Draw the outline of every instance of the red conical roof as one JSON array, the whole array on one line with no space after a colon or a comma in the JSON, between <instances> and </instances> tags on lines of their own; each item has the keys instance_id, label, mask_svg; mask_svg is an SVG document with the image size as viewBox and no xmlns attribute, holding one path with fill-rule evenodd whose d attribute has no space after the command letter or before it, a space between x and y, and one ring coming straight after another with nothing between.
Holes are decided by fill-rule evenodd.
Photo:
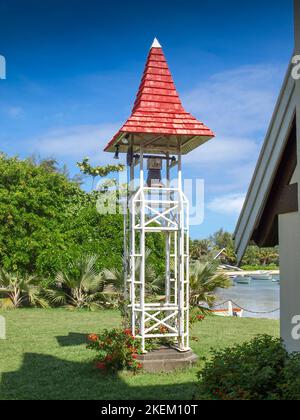
<instances>
[{"instance_id":1,"label":"red conical roof","mask_svg":"<svg viewBox=\"0 0 300 420\"><path fill-rule=\"evenodd\" d=\"M187 153L210 139L214 137L214 133L206 126L184 110L175 86L165 57L162 49L157 40L155 40L149 54L143 76L132 112L131 116L120 130L106 147L104 151L115 152L115 146L118 145L121 152L127 152L129 138L137 148L142 140L145 146L144 150L148 152L158 152L156 151L176 153L180 144L182 153ZM124 141L125 135L128 140Z\"/></svg>"}]
</instances>

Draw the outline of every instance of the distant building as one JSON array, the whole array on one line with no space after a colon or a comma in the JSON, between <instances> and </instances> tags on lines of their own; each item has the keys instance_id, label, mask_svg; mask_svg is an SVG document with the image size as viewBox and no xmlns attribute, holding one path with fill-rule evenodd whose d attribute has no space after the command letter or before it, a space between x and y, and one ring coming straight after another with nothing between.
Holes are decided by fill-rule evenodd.
<instances>
[{"instance_id":1,"label":"distant building","mask_svg":"<svg viewBox=\"0 0 300 420\"><path fill-rule=\"evenodd\" d=\"M295 0L295 49L265 140L248 193L235 233L235 243L239 261L241 261L248 244L252 241L261 247L275 246L279 244L280 254L281 286L281 335L284 340L289 351L300 351L300 208L300 163L300 51L300 0Z\"/></svg>"}]
</instances>

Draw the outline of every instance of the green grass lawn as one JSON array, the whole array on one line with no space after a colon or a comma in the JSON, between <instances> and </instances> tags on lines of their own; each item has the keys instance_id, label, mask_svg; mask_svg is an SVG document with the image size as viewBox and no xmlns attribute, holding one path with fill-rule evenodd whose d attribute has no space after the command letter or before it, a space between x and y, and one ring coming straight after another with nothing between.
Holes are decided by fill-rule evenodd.
<instances>
[{"instance_id":1,"label":"green grass lawn","mask_svg":"<svg viewBox=\"0 0 300 420\"><path fill-rule=\"evenodd\" d=\"M196 390L196 376L199 366L186 371L178 371L171 374L139 374L135 376L126 372L114 377L101 376L94 368L92 362L94 355L92 351L86 349L86 336L90 333L98 333L101 329L119 326L120 320L117 311L105 311L96 313L82 312L73 312L61 309L54 310L23 309L0 313L7 319L7 340L0 340L0 370L1 374L0 399L66 399L131 400L144 399L161 400L172 399L187 400L192 398ZM264 333L279 336L279 322L270 320L230 319L211 317L195 327L191 334L198 337L200 341L192 343L193 350L201 357L208 355L211 348L221 348L248 340L255 335Z\"/></svg>"}]
</instances>

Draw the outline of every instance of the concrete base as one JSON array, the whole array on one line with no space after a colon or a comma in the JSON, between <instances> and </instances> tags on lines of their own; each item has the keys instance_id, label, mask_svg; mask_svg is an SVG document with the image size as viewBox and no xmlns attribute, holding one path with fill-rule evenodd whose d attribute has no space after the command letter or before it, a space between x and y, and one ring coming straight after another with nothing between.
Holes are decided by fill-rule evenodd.
<instances>
[{"instance_id":1,"label":"concrete base","mask_svg":"<svg viewBox=\"0 0 300 420\"><path fill-rule=\"evenodd\" d=\"M190 350L185 352L181 352L175 349L168 347L161 347L160 349L153 351L143 355L139 355L138 360L142 363L144 371L149 372L168 372L173 371L179 369L189 368L194 365L198 361L198 357Z\"/></svg>"}]
</instances>

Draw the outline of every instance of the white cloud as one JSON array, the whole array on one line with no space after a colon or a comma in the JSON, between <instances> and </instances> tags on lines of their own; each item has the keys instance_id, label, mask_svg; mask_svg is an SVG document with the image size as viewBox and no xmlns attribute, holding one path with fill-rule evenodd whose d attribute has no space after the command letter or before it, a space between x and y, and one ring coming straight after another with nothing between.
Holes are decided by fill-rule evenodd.
<instances>
[{"instance_id":1,"label":"white cloud","mask_svg":"<svg viewBox=\"0 0 300 420\"><path fill-rule=\"evenodd\" d=\"M187 164L196 164L197 166L202 165L213 167L220 173L220 164L224 165L231 163L231 164L238 163L240 164L256 158L259 152L260 146L256 143L254 139L246 138L220 137L212 140L195 150L185 157L184 160ZM222 168L226 170L226 165Z\"/></svg>"},{"instance_id":2,"label":"white cloud","mask_svg":"<svg viewBox=\"0 0 300 420\"><path fill-rule=\"evenodd\" d=\"M96 161L100 164L108 163L112 158L111 154L104 153L103 150L106 145L121 125L119 124L105 124L103 125L81 125L55 129L51 130L37 138L31 141L31 148L33 152L41 154L43 156L52 156L60 158L65 158L80 159L86 156L91 158L92 161Z\"/></svg>"},{"instance_id":3,"label":"white cloud","mask_svg":"<svg viewBox=\"0 0 300 420\"><path fill-rule=\"evenodd\" d=\"M243 206L245 199L245 195L243 194L227 194L229 195L225 195L214 198L211 202L209 202L207 206L209 210L210 210L217 213L228 215L238 215L240 212Z\"/></svg>"},{"instance_id":4,"label":"white cloud","mask_svg":"<svg viewBox=\"0 0 300 420\"><path fill-rule=\"evenodd\" d=\"M241 211L245 194L252 176L264 136L266 132L274 108L284 72L284 67L267 64L244 66L215 74L183 96L183 103L186 109L210 127L216 133L216 138L208 142L185 157L184 162L191 170L195 177L198 173L205 177L206 189L210 198L208 210L228 216L237 214Z\"/></svg>"},{"instance_id":5,"label":"white cloud","mask_svg":"<svg viewBox=\"0 0 300 420\"><path fill-rule=\"evenodd\" d=\"M249 65L212 75L207 81L199 85L184 96L184 103L186 108L200 118L214 130L216 134L221 136L225 135L247 137L254 135L261 130L265 131L273 109L284 72L282 66L262 65Z\"/></svg>"}]
</instances>

